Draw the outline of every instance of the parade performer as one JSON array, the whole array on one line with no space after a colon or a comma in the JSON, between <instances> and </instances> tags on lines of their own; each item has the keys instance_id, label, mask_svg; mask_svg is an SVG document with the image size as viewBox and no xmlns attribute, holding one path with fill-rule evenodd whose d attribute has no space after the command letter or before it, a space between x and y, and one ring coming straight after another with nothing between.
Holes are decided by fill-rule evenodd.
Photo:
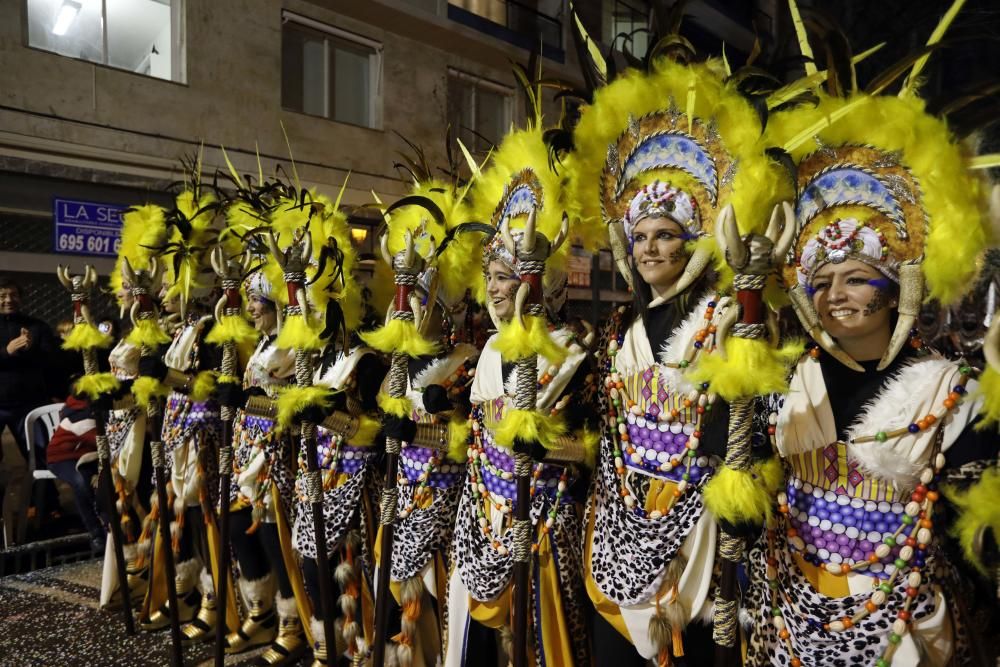
<instances>
[{"instance_id":1,"label":"parade performer","mask_svg":"<svg viewBox=\"0 0 1000 667\"><path fill-rule=\"evenodd\" d=\"M411 192L387 213L388 232L384 239L384 262L392 267L393 258L412 244L415 253L430 255L412 287L412 297L420 306L419 333L438 346L436 352L406 359L406 383L403 401L409 403L407 414L396 421L397 430L412 430L402 435L397 480L398 492L391 558L380 551L386 546L380 534L376 553L380 568L390 567L389 588L378 595L393 595L401 608L401 630L395 646L389 648L400 667L435 664L440 654L451 546L457 504L463 488L468 432L468 397L478 350L466 341L467 294L481 269L479 260L480 235L459 230L471 217L464 200L469 185L448 183L433 179L420 150L413 164L423 167ZM380 331L365 336L371 342L391 351L398 340L380 340ZM388 396L388 384L382 390Z\"/></svg>"},{"instance_id":2,"label":"parade performer","mask_svg":"<svg viewBox=\"0 0 1000 667\"><path fill-rule=\"evenodd\" d=\"M586 665L591 657L584 612L579 536L581 502L597 445L596 420L592 404L594 379L587 352L591 336L560 324L550 333L549 317L557 317L565 297L565 278L559 269L567 254L568 219L577 220L575 211L568 211L562 175L550 168L548 151L542 139L541 117L536 114L532 128L510 133L493 156L492 166L477 177L474 196L476 216L499 230L485 248L477 297L485 303L500 332L489 339L478 360L471 393L472 411L467 476L456 519L453 562L449 581L444 665L457 666L490 653L472 639L483 634L470 628L470 623L507 631L513 619L513 640L504 648L517 665L527 656L532 664ZM601 229L573 225L574 235L589 245Z\"/></svg>"},{"instance_id":3,"label":"parade performer","mask_svg":"<svg viewBox=\"0 0 1000 667\"><path fill-rule=\"evenodd\" d=\"M239 569L239 587L247 614L240 628L226 638L226 653L239 653L273 641L277 634L276 605L281 616L298 618L293 589L285 566L277 522L278 518L274 488L277 484L290 491L293 480L287 439L278 436L275 423L277 412L274 402L279 388L290 383L294 377L294 354L276 347L279 311L284 295L273 287L275 278L258 268L244 280L248 315L261 337L245 367L241 387L226 382L218 389L223 405L238 406L233 427L233 456L230 499L219 499L230 504L230 539ZM261 267L267 260L267 249L257 234L248 234L243 238L251 267Z\"/></svg>"},{"instance_id":4,"label":"parade performer","mask_svg":"<svg viewBox=\"0 0 1000 667\"><path fill-rule=\"evenodd\" d=\"M950 527L939 502L956 479L958 488L974 488L990 478L982 473L997 456L996 433L973 427L977 411L975 371L963 360L953 362L924 347L912 328L925 295L947 305L955 302L971 283L987 236L982 191L945 122L928 114L914 89L924 59L918 61L897 97L844 91L844 97L819 93L818 102L774 115L768 122L770 138L792 155L797 166L796 237L784 276L796 314L817 346L796 365L786 397L777 401L772 416L774 446L789 470L774 522L749 554L751 636L746 663L753 665L891 664L969 664L976 648L965 641L961 601L953 593L957 563L942 556L941 543L951 528L965 526L962 513Z\"/></svg>"},{"instance_id":5,"label":"parade performer","mask_svg":"<svg viewBox=\"0 0 1000 667\"><path fill-rule=\"evenodd\" d=\"M586 215L606 222L614 259L634 295L633 305L616 308L601 339L602 404L608 417L586 525L585 566L587 590L595 606L595 644L599 662L709 664L714 650L711 631L719 521L762 524L767 500L757 507L747 498L730 501L734 488L710 492L728 446L729 401L737 396L729 386L714 387L707 366L741 306L725 292L733 272L719 259L714 238L717 219L745 233L762 227L773 212L772 225L792 211L779 203L792 195L790 179L763 152L761 119L719 60L686 65L660 57L645 71L631 70L597 91L574 131L574 192ZM780 364L757 379L768 392L784 383ZM780 475L774 463L755 462L751 470L762 482ZM754 460L767 457L766 439L760 438ZM738 350L730 350L730 364L745 363Z\"/></svg>"},{"instance_id":6,"label":"parade performer","mask_svg":"<svg viewBox=\"0 0 1000 667\"><path fill-rule=\"evenodd\" d=\"M219 553L213 515L218 493L218 448L222 433L218 405L212 398L222 349L206 340L212 321L210 301L216 281L210 265L210 252L219 240L223 220L215 200L202 183L183 191L175 199L175 209L168 214L169 237L160 250L166 268L162 300L163 310L177 317L171 342L162 356L143 360L143 375L157 378L171 391L166 398L162 430L171 506L168 510L172 547L176 561L176 583L180 623L192 622L181 630L185 641L197 641L210 637L216 618L215 586L209 569ZM143 625L144 630L154 630L167 626L170 612L161 606ZM228 253L233 254L238 250L229 243ZM153 563L163 562L154 556Z\"/></svg>"},{"instance_id":7,"label":"parade performer","mask_svg":"<svg viewBox=\"0 0 1000 667\"><path fill-rule=\"evenodd\" d=\"M138 542L143 521L149 510L151 467L149 454L146 450L146 415L127 390L139 374L140 346L129 339L129 328L124 328L123 335L109 353L110 371L120 383L121 387L108 414L107 431L110 446L113 477L117 498L117 509L121 522L124 552L128 566L128 589L133 599L141 599L145 596L148 582L148 554L140 553ZM123 217L122 235L119 254L110 281L121 309L123 328L129 323L126 314L130 312L134 303L133 286L123 274L125 260L136 266L146 266L166 239L165 210L152 204L131 208ZM104 561L100 601L102 606L106 606L119 583L114 570L113 548L109 540Z\"/></svg>"},{"instance_id":8,"label":"parade performer","mask_svg":"<svg viewBox=\"0 0 1000 667\"><path fill-rule=\"evenodd\" d=\"M294 292L301 311L288 313L276 344L296 350L296 386L283 389L278 399L279 427L301 435L292 505L291 547L299 557L289 567L301 562L304 591L298 591L300 615L310 622L305 629L317 665L334 664L336 655L363 653L372 630L371 553L376 515L373 508L375 441L379 431L376 397L385 368L371 349L358 345L353 333L360 320L361 296L353 275L355 259L346 215L339 207L346 183L335 201L308 191L290 192L272 214L272 256L280 257L290 299Z\"/></svg>"}]
</instances>

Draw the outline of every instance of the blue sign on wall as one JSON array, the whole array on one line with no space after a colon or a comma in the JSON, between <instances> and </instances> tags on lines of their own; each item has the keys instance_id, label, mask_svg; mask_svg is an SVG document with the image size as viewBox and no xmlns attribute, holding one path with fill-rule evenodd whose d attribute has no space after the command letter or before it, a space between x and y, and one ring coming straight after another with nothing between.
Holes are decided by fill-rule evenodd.
<instances>
[{"instance_id":1,"label":"blue sign on wall","mask_svg":"<svg viewBox=\"0 0 1000 667\"><path fill-rule=\"evenodd\" d=\"M55 230L52 250L57 253L116 257L121 239L122 214L129 208L121 205L53 198Z\"/></svg>"}]
</instances>

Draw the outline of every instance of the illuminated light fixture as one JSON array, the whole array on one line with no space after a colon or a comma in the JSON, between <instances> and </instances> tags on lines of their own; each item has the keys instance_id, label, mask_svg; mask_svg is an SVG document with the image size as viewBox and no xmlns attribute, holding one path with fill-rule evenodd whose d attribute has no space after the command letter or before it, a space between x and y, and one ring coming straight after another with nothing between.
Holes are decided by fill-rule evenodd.
<instances>
[{"instance_id":1,"label":"illuminated light fixture","mask_svg":"<svg viewBox=\"0 0 1000 667\"><path fill-rule=\"evenodd\" d=\"M52 32L54 35L61 36L65 35L76 18L81 8L81 4L73 0L64 0L59 10Z\"/></svg>"},{"instance_id":2,"label":"illuminated light fixture","mask_svg":"<svg viewBox=\"0 0 1000 667\"><path fill-rule=\"evenodd\" d=\"M368 233L368 229L364 227L352 227L350 231L352 240L359 245L365 241L367 237Z\"/></svg>"}]
</instances>

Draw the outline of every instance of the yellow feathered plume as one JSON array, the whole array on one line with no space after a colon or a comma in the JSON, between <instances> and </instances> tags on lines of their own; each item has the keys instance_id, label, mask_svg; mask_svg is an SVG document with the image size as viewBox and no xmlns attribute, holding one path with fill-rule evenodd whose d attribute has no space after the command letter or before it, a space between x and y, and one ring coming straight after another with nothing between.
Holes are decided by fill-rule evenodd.
<instances>
[{"instance_id":1,"label":"yellow feathered plume","mask_svg":"<svg viewBox=\"0 0 1000 667\"><path fill-rule=\"evenodd\" d=\"M158 399L165 398L169 395L170 391L168 387L154 377L140 376L133 381L131 389L137 405L143 408L148 408L152 401Z\"/></svg>"},{"instance_id":2,"label":"yellow feathered plume","mask_svg":"<svg viewBox=\"0 0 1000 667\"><path fill-rule=\"evenodd\" d=\"M110 286L116 294L122 289L122 267L126 257L134 270L146 270L149 258L157 255L166 241L167 234L164 209L155 205L143 205L131 209L123 215L120 247L115 267L110 276Z\"/></svg>"},{"instance_id":3,"label":"yellow feathered plume","mask_svg":"<svg viewBox=\"0 0 1000 667\"><path fill-rule=\"evenodd\" d=\"M981 541L984 531L992 531L993 540L1000 538L1000 505L997 501L1000 496L1000 470L992 467L984 471L980 479L965 490L949 485L942 488L945 494L959 511L950 533L959 540L966 559L984 574L988 573L981 559Z\"/></svg>"},{"instance_id":4,"label":"yellow feathered plume","mask_svg":"<svg viewBox=\"0 0 1000 667\"><path fill-rule=\"evenodd\" d=\"M217 371L209 370L199 372L195 375L190 392L190 399L195 402L200 402L208 400L214 394L219 374Z\"/></svg>"},{"instance_id":5,"label":"yellow feathered plume","mask_svg":"<svg viewBox=\"0 0 1000 667\"><path fill-rule=\"evenodd\" d=\"M916 97L869 96L859 93L845 99L820 95L818 105L801 107L772 115L768 125L768 140L779 147L808 128L815 128L809 133L828 147L863 144L890 153L898 152L902 163L919 183L919 204L925 214L929 230L925 248L904 248L909 259L924 253L922 265L930 296L945 304L953 303L965 293L976 272L976 258L986 244L988 232L980 181L969 169L961 145L953 138L944 122L926 112L924 102ZM811 139L790 151L797 163L819 147ZM842 118L824 128L824 121L845 106L851 107ZM901 248L895 244L895 235L890 232L885 234L891 248Z\"/></svg>"},{"instance_id":6,"label":"yellow feathered plume","mask_svg":"<svg viewBox=\"0 0 1000 667\"><path fill-rule=\"evenodd\" d=\"M760 525L772 516L775 495L783 480L783 471L780 460L775 457L753 464L749 470L737 470L723 466L715 473L705 486L703 492L703 500L706 508L717 517L731 524L749 523Z\"/></svg>"},{"instance_id":7,"label":"yellow feathered plume","mask_svg":"<svg viewBox=\"0 0 1000 667\"><path fill-rule=\"evenodd\" d=\"M110 373L96 373L98 374L85 375L79 378L74 385L74 392L78 395L85 396L92 401L103 395L111 394L119 389L120 383L114 374Z\"/></svg>"},{"instance_id":8,"label":"yellow feathered plume","mask_svg":"<svg viewBox=\"0 0 1000 667\"><path fill-rule=\"evenodd\" d=\"M698 383L709 382L711 391L724 400L729 401L772 393L783 393L787 391L790 368L800 359L804 349L804 342L797 340L791 341L778 348L772 347L765 341L731 337L725 341L725 358L719 353L702 355L696 364L686 375L691 382Z\"/></svg>"},{"instance_id":9,"label":"yellow feathered plume","mask_svg":"<svg viewBox=\"0 0 1000 667\"><path fill-rule=\"evenodd\" d=\"M454 462L462 463L468 460L468 452L469 440L471 433L471 428L468 419L457 416L453 416L448 423L448 447L447 458Z\"/></svg>"},{"instance_id":10,"label":"yellow feathered plume","mask_svg":"<svg viewBox=\"0 0 1000 667\"><path fill-rule=\"evenodd\" d=\"M171 338L164 332L156 318L150 318L136 321L132 330L125 339L130 343L137 346L146 346L154 349L159 346L170 342Z\"/></svg>"},{"instance_id":11,"label":"yellow feathered plume","mask_svg":"<svg viewBox=\"0 0 1000 667\"><path fill-rule=\"evenodd\" d=\"M413 405L409 398L403 397L394 397L385 392L380 392L377 396L377 401L380 408L387 414L402 418L411 416L413 409Z\"/></svg>"},{"instance_id":12,"label":"yellow feathered plume","mask_svg":"<svg viewBox=\"0 0 1000 667\"><path fill-rule=\"evenodd\" d=\"M241 315L223 315L220 321L216 322L211 330L206 336L206 341L213 344L222 345L228 342L236 343L236 346L255 343L261 334Z\"/></svg>"},{"instance_id":13,"label":"yellow feathered plume","mask_svg":"<svg viewBox=\"0 0 1000 667\"><path fill-rule=\"evenodd\" d=\"M297 414L308 408L315 407L323 408L327 407L331 399L332 391L327 387L320 385L307 386L309 387L289 386L280 389L276 400L277 414L277 429L281 431L291 426Z\"/></svg>"},{"instance_id":14,"label":"yellow feathered plume","mask_svg":"<svg viewBox=\"0 0 1000 667\"><path fill-rule=\"evenodd\" d=\"M978 429L993 428L1000 420L1000 371L988 365L978 379L977 396L982 398L983 402L980 411L982 418L977 427Z\"/></svg>"},{"instance_id":15,"label":"yellow feathered plume","mask_svg":"<svg viewBox=\"0 0 1000 667\"><path fill-rule=\"evenodd\" d=\"M175 197L175 206L179 214L190 227L185 237L177 225L170 227L167 243L177 243L180 247L163 258L164 272L163 283L168 286L164 299L180 298L188 304L196 290L210 290L216 280L208 260L209 254L218 237L224 222L224 217L217 218L213 209L205 209L216 201L215 196L207 192L199 196L191 189L186 189ZM176 253L180 260L175 263L173 258Z\"/></svg>"},{"instance_id":16,"label":"yellow feathered plume","mask_svg":"<svg viewBox=\"0 0 1000 667\"><path fill-rule=\"evenodd\" d=\"M347 440L347 444L356 447L369 447L374 444L375 439L381 429L381 422L366 415L360 415L358 428L354 435Z\"/></svg>"},{"instance_id":17,"label":"yellow feathered plume","mask_svg":"<svg viewBox=\"0 0 1000 667\"><path fill-rule=\"evenodd\" d=\"M417 330L413 321L393 319L378 329L361 333L360 336L365 343L374 349L387 354L399 352L413 358L436 354L441 350L437 344L428 340Z\"/></svg>"},{"instance_id":18,"label":"yellow feathered plume","mask_svg":"<svg viewBox=\"0 0 1000 667\"><path fill-rule=\"evenodd\" d=\"M95 326L85 322L79 322L74 325L70 332L66 337L62 344L62 349L67 350L80 351L98 348L105 348L110 347L113 341L110 336L103 333Z\"/></svg>"},{"instance_id":19,"label":"yellow feathered plume","mask_svg":"<svg viewBox=\"0 0 1000 667\"><path fill-rule=\"evenodd\" d=\"M546 415L534 410L525 410L510 408L505 411L499 423L495 423L488 425L494 434L495 442L503 447L512 448L516 439L526 442L537 442L547 449L558 449L559 444L557 439L567 432L565 423L561 416Z\"/></svg>"},{"instance_id":20,"label":"yellow feathered plume","mask_svg":"<svg viewBox=\"0 0 1000 667\"><path fill-rule=\"evenodd\" d=\"M561 365L568 355L568 350L554 340L550 334L545 316L525 315L523 324L515 318L500 325L499 332L492 345L505 361L512 362L538 354L556 366Z\"/></svg>"}]
</instances>

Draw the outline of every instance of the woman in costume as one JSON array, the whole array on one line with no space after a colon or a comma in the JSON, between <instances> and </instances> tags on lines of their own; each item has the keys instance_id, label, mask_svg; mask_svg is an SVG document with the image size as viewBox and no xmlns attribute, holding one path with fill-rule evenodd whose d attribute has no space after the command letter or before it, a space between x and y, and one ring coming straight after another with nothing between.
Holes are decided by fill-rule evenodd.
<instances>
[{"instance_id":1,"label":"woman in costume","mask_svg":"<svg viewBox=\"0 0 1000 667\"><path fill-rule=\"evenodd\" d=\"M515 549L529 551L531 615L528 619L528 655L534 664L586 665L591 661L581 577L580 518L587 476L596 448L593 375L588 359L589 335L558 324L550 334L547 316L557 314L565 298L565 277L558 269L568 250L563 177L550 169L548 152L543 139L538 115L533 128L508 134L489 168L476 178L474 213L500 230L484 249L479 299L485 302L500 332L489 339L477 363L471 394L472 410L467 476L458 508L454 540L454 559L449 579L445 665L458 666L490 654L482 628L510 630ZM527 544L515 544L515 456L530 454L531 488ZM538 378L519 379L517 365L508 362L527 358ZM574 232L590 242L595 230L574 225ZM521 392L536 389L534 404L519 402ZM520 648L506 645L507 654Z\"/></svg>"},{"instance_id":2,"label":"woman in costume","mask_svg":"<svg viewBox=\"0 0 1000 667\"><path fill-rule=\"evenodd\" d=\"M338 604L343 617L337 620L339 646L330 650L326 644L319 568L316 561L318 548L309 490L306 442L300 442L292 506L291 546L297 555L296 562L285 564L295 576L300 564L306 596L300 596L300 610L310 618L306 632L311 643L316 666L336 663L335 655L362 653L371 628L370 557L375 522L370 495L375 485L373 462L378 451L374 446L378 430L376 395L385 369L376 355L354 341L353 334L361 315L360 293L352 274L355 259L346 216L339 208L339 203L304 191L299 198L282 199L272 214L272 231L276 234L275 248L284 246L283 240L299 238L308 228L310 257L305 267L306 285L301 297L305 299L307 312L286 317L276 345L307 352L313 365L310 385L284 389L278 397L279 425L283 430L302 420L315 422L317 464L322 484L323 544L336 592L327 604ZM302 335L294 339L290 335L300 323ZM286 280L290 267L284 266ZM293 647L284 645L289 654Z\"/></svg>"},{"instance_id":3,"label":"woman in costume","mask_svg":"<svg viewBox=\"0 0 1000 667\"><path fill-rule=\"evenodd\" d=\"M577 159L573 172L576 195L585 216L604 217L617 266L635 294L634 304L614 310L599 349L604 406L608 417L586 525L585 566L587 590L595 606L595 649L599 663L657 664L710 664L714 648L711 633L718 521L752 522L753 507L731 508L724 491L713 491L713 477L727 451L729 407L706 378L706 361L716 356L724 321L738 306L722 292L723 282L711 265L716 258L713 237L716 217L733 214L747 232L761 225L782 196L791 197L790 183L764 155L759 117L750 103L725 76L722 63L713 61L688 65L661 59L646 73L633 70L598 91L573 133ZM753 474L780 476L774 464L756 463ZM757 441L756 459L767 454L766 438Z\"/></svg>"},{"instance_id":4,"label":"woman in costume","mask_svg":"<svg viewBox=\"0 0 1000 667\"><path fill-rule=\"evenodd\" d=\"M148 554L140 552L138 542L143 520L150 507L146 504L151 496L151 462L145 446L146 432L146 412L137 405L127 389L139 375L140 346L129 340L128 327L109 354L111 372L121 384L119 393L108 413L106 429L111 450L112 476L118 497L117 512L121 521L130 595L138 600L145 596L148 579ZM123 217L121 245L115 268L109 277L125 321L134 304L133 287L124 276L122 269L126 258L132 266L145 267L166 238L165 211L158 206L146 205L131 209ZM105 553L100 600L102 606L108 605L119 582L115 571L113 549L109 538Z\"/></svg>"},{"instance_id":5,"label":"woman in costume","mask_svg":"<svg viewBox=\"0 0 1000 667\"><path fill-rule=\"evenodd\" d=\"M169 511L180 621L192 623L181 629L185 641L197 641L209 637L217 616L214 586L209 570L215 553L213 520L218 476L217 463L221 427L218 404L211 398L222 350L205 340L212 323L209 302L215 280L209 264L209 251L219 238L214 197L188 189L177 195L166 245L162 248L166 270L161 298L163 312L176 321L171 342L162 357L146 357L141 363L143 375L157 378L169 392L166 398L162 432L172 505ZM169 610L165 604L166 591L150 589L161 603L143 624L145 630L156 630L169 625ZM200 593L200 608L195 615ZM154 564L163 563L154 557Z\"/></svg>"},{"instance_id":6,"label":"woman in costume","mask_svg":"<svg viewBox=\"0 0 1000 667\"><path fill-rule=\"evenodd\" d=\"M439 342L435 352L408 359L405 399L410 402L406 422L414 432L403 438L397 483L399 489L390 574L391 591L402 611L401 630L396 647L390 647L400 667L434 665L441 654L447 580L451 562L452 537L458 501L463 489L468 433L468 398L478 350L468 342L466 296L480 269L478 259L479 235L455 231L470 216L463 199L469 187L432 180L427 169L406 200L410 204L389 212L385 263L391 267L394 254L405 250L408 235L416 250L431 254L414 286L417 299L422 303L420 332L430 342ZM379 563L383 556L376 551Z\"/></svg>"},{"instance_id":7,"label":"woman in costume","mask_svg":"<svg viewBox=\"0 0 1000 667\"><path fill-rule=\"evenodd\" d=\"M772 443L789 470L775 520L749 555L751 638L747 659L750 665L899 664L969 664L971 647L964 641L960 601L952 595L955 563L941 557L940 542L951 526L941 524L940 500L950 480L976 481L997 450L996 434L972 428L977 410L975 371L963 361L952 361L922 347L912 328L925 295L947 305L957 300L972 280L986 236L980 188L944 122L927 114L913 90L914 71L898 96L819 96L819 103L775 115L769 123L772 140L791 154L797 165L798 193L793 261L783 272L797 315L817 346L796 365L788 394L774 406Z\"/></svg>"},{"instance_id":8,"label":"woman in costume","mask_svg":"<svg viewBox=\"0 0 1000 667\"><path fill-rule=\"evenodd\" d=\"M275 487L291 489L292 481L288 441L276 432L276 409L274 401L280 388L294 380L294 355L276 347L280 303L284 290L274 289L272 278L259 269L249 276L244 285L247 297L247 313L261 337L244 370L242 389L229 385L219 399L239 406L233 427L234 458L230 499L221 499L230 503L230 538L239 568L239 587L248 613L240 629L227 637L227 653L239 653L274 640L278 631L276 617L298 620L293 588L285 566L278 529L279 494L274 492ZM254 266L260 264L266 251L255 237L246 237L247 251L255 256ZM287 628L301 635L301 625Z\"/></svg>"}]
</instances>

